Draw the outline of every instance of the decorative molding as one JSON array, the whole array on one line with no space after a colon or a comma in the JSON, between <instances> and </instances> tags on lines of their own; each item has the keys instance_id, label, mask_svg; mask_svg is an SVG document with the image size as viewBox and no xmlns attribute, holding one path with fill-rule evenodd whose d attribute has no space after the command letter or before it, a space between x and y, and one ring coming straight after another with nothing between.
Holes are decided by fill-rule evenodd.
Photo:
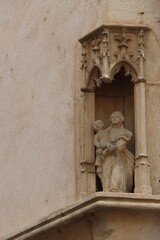
<instances>
[{"instance_id":1,"label":"decorative molding","mask_svg":"<svg viewBox=\"0 0 160 240\"><path fill-rule=\"evenodd\" d=\"M139 83L143 83L146 84L146 79L142 76L140 77L139 77L136 79L134 81L135 84Z\"/></svg>"},{"instance_id":2,"label":"decorative molding","mask_svg":"<svg viewBox=\"0 0 160 240\"><path fill-rule=\"evenodd\" d=\"M144 79L144 66L143 62L144 64L145 54L144 39L144 31L142 28L139 32L138 39L138 46L139 44L138 52L139 68L139 79Z\"/></svg>"},{"instance_id":3,"label":"decorative molding","mask_svg":"<svg viewBox=\"0 0 160 240\"><path fill-rule=\"evenodd\" d=\"M74 220L85 218L91 214L102 211L106 211L110 209L114 207L115 211L119 209L123 209L123 211L127 210L146 211L151 211L156 214L160 209L160 200L159 196L143 196L138 194L124 193L120 195L117 193L95 193L67 207L54 212L41 219L35 224L24 229L22 229L15 233L14 234L2 237L0 240L16 240L35 239L42 234L52 231L55 229L59 229L64 226L69 225L76 222Z\"/></svg>"},{"instance_id":4,"label":"decorative molding","mask_svg":"<svg viewBox=\"0 0 160 240\"><path fill-rule=\"evenodd\" d=\"M128 31L136 32L136 33L141 29L145 30L143 31L145 32L150 30L151 29L147 26L142 24L137 25L125 24L102 24L102 25L98 27L82 37L82 38L79 39L80 44L81 43L87 40L92 39L93 39L93 36L95 36L101 32L105 29L109 29L110 32L117 31L117 30L125 28L129 30Z\"/></svg>"},{"instance_id":5,"label":"decorative molding","mask_svg":"<svg viewBox=\"0 0 160 240\"><path fill-rule=\"evenodd\" d=\"M81 91L84 92L94 92L95 91L94 88L81 88Z\"/></svg>"},{"instance_id":6,"label":"decorative molding","mask_svg":"<svg viewBox=\"0 0 160 240\"><path fill-rule=\"evenodd\" d=\"M86 44L84 41L82 44L82 53L81 54L82 58L81 63L82 63L81 68L82 70L87 68L87 64L86 53Z\"/></svg>"},{"instance_id":7,"label":"decorative molding","mask_svg":"<svg viewBox=\"0 0 160 240\"><path fill-rule=\"evenodd\" d=\"M103 81L104 82L109 85L114 79L114 75L119 69L122 65L124 66L127 74L131 76L134 83L141 81L145 82L144 77L144 70L145 48L145 44L144 39L146 31L150 30L147 26L143 25L106 25L104 24L98 28L83 37L79 40L82 45L82 52L81 69L86 72L86 85L88 83L87 79L89 79L89 74L91 70L95 65L100 69L101 75L97 78L93 79L95 86L100 87Z\"/></svg>"},{"instance_id":8,"label":"decorative molding","mask_svg":"<svg viewBox=\"0 0 160 240\"><path fill-rule=\"evenodd\" d=\"M127 51L128 47L129 47L128 42L132 40L132 37L126 34L126 29L125 28L121 30L123 31L118 35L116 35L114 36L114 40L115 40L119 42L118 46L119 50L119 52L115 52L114 55L115 57L116 55L117 61L119 61L125 59L129 60L130 56L134 55L133 54L129 54Z\"/></svg>"}]
</instances>

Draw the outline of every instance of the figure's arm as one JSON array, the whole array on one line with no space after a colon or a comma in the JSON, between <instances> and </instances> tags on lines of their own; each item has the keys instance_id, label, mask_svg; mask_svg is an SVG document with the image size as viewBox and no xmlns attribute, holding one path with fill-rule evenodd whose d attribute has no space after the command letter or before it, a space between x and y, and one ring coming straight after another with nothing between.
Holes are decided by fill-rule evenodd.
<instances>
[{"instance_id":1,"label":"figure's arm","mask_svg":"<svg viewBox=\"0 0 160 240\"><path fill-rule=\"evenodd\" d=\"M98 149L100 146L100 140L98 134L95 134L94 139L94 144Z\"/></svg>"},{"instance_id":2,"label":"figure's arm","mask_svg":"<svg viewBox=\"0 0 160 240\"><path fill-rule=\"evenodd\" d=\"M98 132L94 137L94 145L98 148L103 148L103 149L107 148L108 143L104 141L102 141L102 137Z\"/></svg>"},{"instance_id":3,"label":"figure's arm","mask_svg":"<svg viewBox=\"0 0 160 240\"><path fill-rule=\"evenodd\" d=\"M108 144L106 153L109 153L117 151L124 151L122 150L126 147L127 141L124 140L124 139L121 139L117 140L117 142L112 142Z\"/></svg>"},{"instance_id":4,"label":"figure's arm","mask_svg":"<svg viewBox=\"0 0 160 240\"><path fill-rule=\"evenodd\" d=\"M120 139L116 142L117 150L117 151L121 151L126 147L127 143L127 141L125 141L125 140L121 138L122 139Z\"/></svg>"},{"instance_id":5,"label":"figure's arm","mask_svg":"<svg viewBox=\"0 0 160 240\"><path fill-rule=\"evenodd\" d=\"M117 149L117 144L114 142L110 142L112 143L108 143L105 153L109 154L116 151Z\"/></svg>"}]
</instances>

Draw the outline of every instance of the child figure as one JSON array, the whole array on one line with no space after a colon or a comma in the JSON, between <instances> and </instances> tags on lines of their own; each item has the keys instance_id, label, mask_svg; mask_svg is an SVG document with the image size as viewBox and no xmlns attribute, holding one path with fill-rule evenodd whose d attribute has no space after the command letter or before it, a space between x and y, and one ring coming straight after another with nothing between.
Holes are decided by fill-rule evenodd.
<instances>
[{"instance_id":1,"label":"child figure","mask_svg":"<svg viewBox=\"0 0 160 240\"><path fill-rule=\"evenodd\" d=\"M95 165L97 168L96 173L97 171L97 175L101 178L102 170L102 162L104 159L104 151L102 147L101 140L103 137L104 125L102 121L100 120L98 120L94 122L93 127L96 132L97 132L94 137L94 144L96 147L96 156Z\"/></svg>"}]
</instances>

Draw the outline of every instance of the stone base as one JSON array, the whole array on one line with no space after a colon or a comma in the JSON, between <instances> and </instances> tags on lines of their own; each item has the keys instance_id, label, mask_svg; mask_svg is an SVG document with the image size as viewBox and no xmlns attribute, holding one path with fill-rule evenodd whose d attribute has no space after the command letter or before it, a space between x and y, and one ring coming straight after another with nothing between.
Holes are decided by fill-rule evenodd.
<instances>
[{"instance_id":1,"label":"stone base","mask_svg":"<svg viewBox=\"0 0 160 240\"><path fill-rule=\"evenodd\" d=\"M55 239L56 240L92 240L90 239L99 240L110 240L114 239L123 240L131 240L140 239L151 240L149 239L159 240L160 232L159 219L160 221L160 196L150 196L138 194L131 194L109 193L99 192L87 197L68 207L60 210L51 214L32 227L30 227L13 236L1 238L11 240L16 239L20 240L24 239L51 240Z\"/></svg>"}]
</instances>

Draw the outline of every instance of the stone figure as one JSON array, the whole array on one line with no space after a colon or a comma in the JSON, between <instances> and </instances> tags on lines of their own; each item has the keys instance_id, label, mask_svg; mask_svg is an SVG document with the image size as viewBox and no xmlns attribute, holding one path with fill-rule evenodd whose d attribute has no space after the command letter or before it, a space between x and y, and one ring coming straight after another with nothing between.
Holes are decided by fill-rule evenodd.
<instances>
[{"instance_id":1,"label":"stone figure","mask_svg":"<svg viewBox=\"0 0 160 240\"><path fill-rule=\"evenodd\" d=\"M133 184L133 178L134 160L133 156L126 147L132 136L131 132L123 127L124 118L121 112L117 111L112 113L110 117L111 125L106 129L104 129L104 125L102 121L98 120L94 122L94 128L97 133L95 135L96 157L95 163L97 170L97 174L101 178L103 189L103 191L114 192L131 192Z\"/></svg>"},{"instance_id":2,"label":"stone figure","mask_svg":"<svg viewBox=\"0 0 160 240\"><path fill-rule=\"evenodd\" d=\"M98 121L95 121L93 126L95 131L98 132L95 135L94 139L94 143L96 147L96 161L95 159L96 171L97 174L101 179L102 175L101 177L102 169L102 161L104 160L104 156L103 151L105 150L101 147L102 143L103 142L101 142L104 129L104 125L102 121L100 120L96 120Z\"/></svg>"}]
</instances>

